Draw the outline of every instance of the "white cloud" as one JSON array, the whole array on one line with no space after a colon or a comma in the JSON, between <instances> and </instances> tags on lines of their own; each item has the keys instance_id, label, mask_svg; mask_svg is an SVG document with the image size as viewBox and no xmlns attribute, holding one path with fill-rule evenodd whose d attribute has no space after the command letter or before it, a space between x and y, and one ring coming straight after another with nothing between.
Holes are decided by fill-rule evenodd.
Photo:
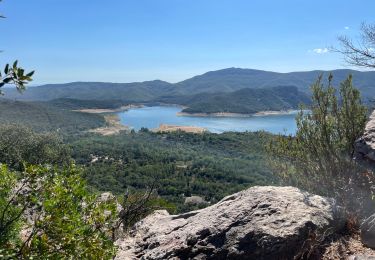
<instances>
[{"instance_id":1,"label":"white cloud","mask_svg":"<svg viewBox=\"0 0 375 260\"><path fill-rule=\"evenodd\" d=\"M349 30L351 28L349 26L345 26L344 28L345 30Z\"/></svg>"},{"instance_id":2,"label":"white cloud","mask_svg":"<svg viewBox=\"0 0 375 260\"><path fill-rule=\"evenodd\" d=\"M315 48L317 49L313 49L312 51L318 54L322 54L327 53L329 52L328 48Z\"/></svg>"}]
</instances>

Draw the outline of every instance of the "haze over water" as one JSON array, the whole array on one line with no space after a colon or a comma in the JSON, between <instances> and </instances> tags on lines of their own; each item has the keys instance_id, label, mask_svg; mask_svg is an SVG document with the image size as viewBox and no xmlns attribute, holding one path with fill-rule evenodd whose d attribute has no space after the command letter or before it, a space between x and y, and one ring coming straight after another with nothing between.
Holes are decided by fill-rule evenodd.
<instances>
[{"instance_id":1,"label":"haze over water","mask_svg":"<svg viewBox=\"0 0 375 260\"><path fill-rule=\"evenodd\" d=\"M177 116L177 113L181 111L181 107L165 106L155 106L151 107L147 107L130 109L119 113L121 123L135 130L139 130L143 127L149 129L158 128L160 124L176 125L183 126L195 126L202 127L213 133L220 133L228 131L235 131L239 132L264 130L276 134L280 133L295 134L296 130L296 125L295 120L296 112L291 112L290 114L282 115L253 116L251 117L206 117L184 116Z\"/></svg>"}]
</instances>

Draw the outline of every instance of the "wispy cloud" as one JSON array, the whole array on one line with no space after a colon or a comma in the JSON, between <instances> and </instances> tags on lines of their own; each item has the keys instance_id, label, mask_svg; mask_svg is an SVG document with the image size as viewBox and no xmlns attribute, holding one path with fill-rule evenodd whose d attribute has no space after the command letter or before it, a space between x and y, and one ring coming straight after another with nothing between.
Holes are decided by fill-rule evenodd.
<instances>
[{"instance_id":1,"label":"wispy cloud","mask_svg":"<svg viewBox=\"0 0 375 260\"><path fill-rule=\"evenodd\" d=\"M349 26L345 26L344 28L345 30L349 30L351 28Z\"/></svg>"},{"instance_id":2,"label":"wispy cloud","mask_svg":"<svg viewBox=\"0 0 375 260\"><path fill-rule=\"evenodd\" d=\"M324 54L329 52L328 48L315 48L317 49L313 49L312 52L319 54Z\"/></svg>"}]
</instances>

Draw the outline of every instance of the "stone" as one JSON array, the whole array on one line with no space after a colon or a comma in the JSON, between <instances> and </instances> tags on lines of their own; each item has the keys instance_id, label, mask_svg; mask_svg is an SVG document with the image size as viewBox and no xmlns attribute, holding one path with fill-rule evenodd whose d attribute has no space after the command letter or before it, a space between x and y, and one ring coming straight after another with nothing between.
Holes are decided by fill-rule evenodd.
<instances>
[{"instance_id":1,"label":"stone","mask_svg":"<svg viewBox=\"0 0 375 260\"><path fill-rule=\"evenodd\" d=\"M375 256L367 255L353 255L349 257L348 256L348 260L375 260Z\"/></svg>"},{"instance_id":2,"label":"stone","mask_svg":"<svg viewBox=\"0 0 375 260\"><path fill-rule=\"evenodd\" d=\"M363 136L356 141L355 146L355 155L356 159L369 161L370 162L375 162L375 112L374 110L370 116L369 121L367 122Z\"/></svg>"},{"instance_id":3,"label":"stone","mask_svg":"<svg viewBox=\"0 0 375 260\"><path fill-rule=\"evenodd\" d=\"M334 200L307 193L293 187L256 186L225 198L216 204L203 209L178 215L170 215L164 210L159 210L137 223L128 235L117 240L118 251L116 259L244 259L293 259L302 249L312 237L318 239L336 231L344 224L338 217L340 213Z\"/></svg>"},{"instance_id":4,"label":"stone","mask_svg":"<svg viewBox=\"0 0 375 260\"><path fill-rule=\"evenodd\" d=\"M372 215L366 219L365 219L361 225L361 240L364 245L373 249L375 249L375 214Z\"/></svg>"},{"instance_id":5,"label":"stone","mask_svg":"<svg viewBox=\"0 0 375 260\"><path fill-rule=\"evenodd\" d=\"M205 199L199 196L189 196L191 197L186 197L184 203L184 204L197 205L204 204L208 204L208 202L204 200Z\"/></svg>"}]
</instances>

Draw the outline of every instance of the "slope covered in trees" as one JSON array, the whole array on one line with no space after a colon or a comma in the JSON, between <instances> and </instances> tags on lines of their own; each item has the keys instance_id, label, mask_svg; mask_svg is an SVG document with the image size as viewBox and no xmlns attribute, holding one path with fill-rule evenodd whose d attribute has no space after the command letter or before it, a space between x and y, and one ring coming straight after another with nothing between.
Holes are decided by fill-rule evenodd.
<instances>
[{"instance_id":1,"label":"slope covered in trees","mask_svg":"<svg viewBox=\"0 0 375 260\"><path fill-rule=\"evenodd\" d=\"M84 170L86 179L93 189L99 191L111 191L117 194L124 194L127 189L134 190L142 190L156 182L158 194L176 205L178 211L185 211L192 208L184 204L185 197L195 195L201 196L207 201L214 203L225 196L251 186L271 184L275 180L266 162L266 156L262 141L268 140L268 135L261 133L190 134L179 132L164 134L159 134L146 131L142 131L138 133L124 133L117 136L104 137L100 136L89 136L85 138L81 138L71 143L74 158L78 164L85 166Z\"/></svg>"},{"instance_id":2,"label":"slope covered in trees","mask_svg":"<svg viewBox=\"0 0 375 260\"><path fill-rule=\"evenodd\" d=\"M267 88L281 86L295 86L300 90L309 94L310 92L309 86L323 73L327 77L330 71L322 71L318 70L314 71L282 73L249 69L230 68L226 69L208 72L183 81L175 84L170 83L158 80L135 83L115 83L93 82L76 82L65 84L56 84L30 88L22 95L18 94L15 90L3 89L8 98L12 98L31 100L49 100L61 98L67 98L97 100L109 99L110 100L117 99L130 102L149 102L161 97L172 97L204 93L231 92L246 88ZM333 84L337 86L342 81L351 73L353 76L353 82L358 88L365 99L375 96L375 90L374 86L375 78L375 72L371 71L365 72L343 69L331 71L334 76Z\"/></svg>"},{"instance_id":3,"label":"slope covered in trees","mask_svg":"<svg viewBox=\"0 0 375 260\"><path fill-rule=\"evenodd\" d=\"M73 107L71 104L64 104L64 108L61 107L61 103L31 102L13 101L1 99L0 102L0 121L2 124L11 123L21 124L32 128L37 131L58 131L71 134L105 125L105 119L100 115L76 112L72 111Z\"/></svg>"},{"instance_id":4,"label":"slope covered in trees","mask_svg":"<svg viewBox=\"0 0 375 260\"><path fill-rule=\"evenodd\" d=\"M277 111L297 108L301 104L308 105L310 101L309 96L303 92L299 91L295 86L280 86L279 87L259 89L253 89L247 88L228 93L202 93L191 96L185 96L173 98L167 98L163 99L164 102L181 104L187 106L183 111L189 113L211 113L226 112L247 114L263 111Z\"/></svg>"}]
</instances>

